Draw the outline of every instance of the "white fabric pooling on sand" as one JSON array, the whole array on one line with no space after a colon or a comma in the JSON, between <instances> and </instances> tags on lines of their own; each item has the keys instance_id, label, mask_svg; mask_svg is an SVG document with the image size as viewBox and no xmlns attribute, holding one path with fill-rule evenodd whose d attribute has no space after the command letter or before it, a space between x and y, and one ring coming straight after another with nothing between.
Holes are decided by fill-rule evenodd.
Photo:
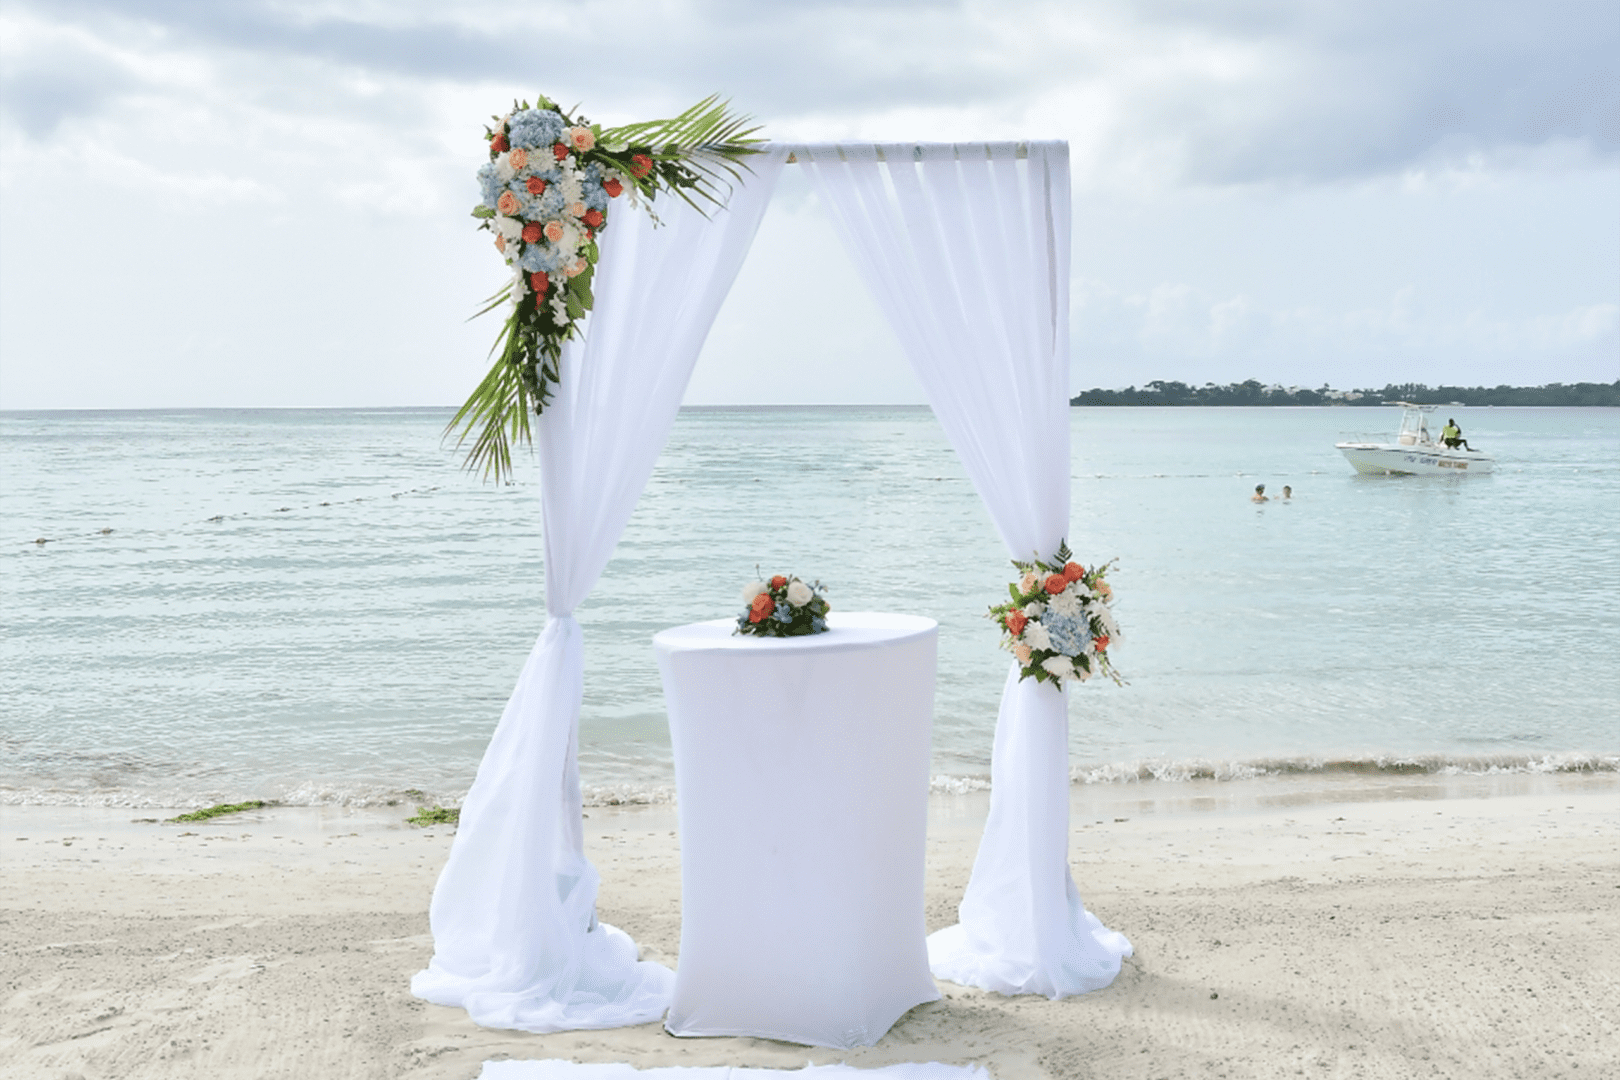
<instances>
[{"instance_id":1,"label":"white fabric pooling on sand","mask_svg":"<svg viewBox=\"0 0 1620 1080\"><path fill-rule=\"evenodd\" d=\"M905 1063L868 1069L842 1065L808 1066L797 1071L724 1066L708 1067L664 1067L639 1070L627 1064L581 1064L558 1060L533 1061L486 1061L477 1080L791 1080L802 1077L815 1080L990 1080L990 1073L981 1066L961 1066L936 1063Z\"/></svg>"}]
</instances>

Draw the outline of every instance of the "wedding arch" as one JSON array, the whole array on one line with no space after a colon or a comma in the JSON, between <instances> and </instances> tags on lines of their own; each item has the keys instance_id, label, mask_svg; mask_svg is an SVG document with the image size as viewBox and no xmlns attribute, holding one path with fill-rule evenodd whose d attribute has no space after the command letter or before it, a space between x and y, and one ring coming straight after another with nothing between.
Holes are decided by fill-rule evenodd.
<instances>
[{"instance_id":1,"label":"wedding arch","mask_svg":"<svg viewBox=\"0 0 1620 1080\"><path fill-rule=\"evenodd\" d=\"M643 214L625 214L603 238L587 332L563 347L556 397L538 418L547 621L521 673L462 807L460 825L431 903L434 958L411 982L415 995L462 1008L480 1025L542 1032L627 1025L658 1020L669 1005L674 973L639 957L630 936L595 919L598 874L584 855L577 735L583 688L582 631L574 615L611 556L668 435L703 342L744 260L784 165L806 165L848 252L891 326L1012 558L1056 551L1068 533L1070 502L1068 385L1070 230L1068 144L1061 142L948 144L765 144L724 208L705 214L682 203L661 211L661 228ZM929 962L937 977L1006 994L1075 995L1110 984L1132 946L1086 911L1068 867L1069 793L1067 691L1061 685L1019 679L1015 662L1005 685L994 737L990 812L957 924L929 936Z\"/></svg>"}]
</instances>

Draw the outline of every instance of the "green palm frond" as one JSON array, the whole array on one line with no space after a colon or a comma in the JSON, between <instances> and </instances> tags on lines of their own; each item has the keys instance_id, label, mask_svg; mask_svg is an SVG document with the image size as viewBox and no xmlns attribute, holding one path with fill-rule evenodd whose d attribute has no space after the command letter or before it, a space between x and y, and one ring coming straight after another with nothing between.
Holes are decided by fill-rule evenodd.
<instances>
[{"instance_id":1,"label":"green palm frond","mask_svg":"<svg viewBox=\"0 0 1620 1080\"><path fill-rule=\"evenodd\" d=\"M694 172L694 192L715 205L723 203L722 187L729 188L732 181L741 181L746 157L758 152L766 140L755 136L762 128L749 117L731 112L729 100L713 94L672 118L635 123L605 130L600 135L605 142L649 147L655 157L680 161ZM677 187L676 192L687 198L684 189Z\"/></svg>"},{"instance_id":2,"label":"green palm frond","mask_svg":"<svg viewBox=\"0 0 1620 1080\"><path fill-rule=\"evenodd\" d=\"M509 320L506 330L495 345L500 353L491 369L447 425L445 439L456 436L455 448L459 451L476 432L476 436L467 452L464 467L469 471L481 471L484 479L509 480L512 474L511 449L513 441L526 445L531 442L530 415L530 394L519 367L510 362L506 354L515 330L514 322Z\"/></svg>"}]
</instances>

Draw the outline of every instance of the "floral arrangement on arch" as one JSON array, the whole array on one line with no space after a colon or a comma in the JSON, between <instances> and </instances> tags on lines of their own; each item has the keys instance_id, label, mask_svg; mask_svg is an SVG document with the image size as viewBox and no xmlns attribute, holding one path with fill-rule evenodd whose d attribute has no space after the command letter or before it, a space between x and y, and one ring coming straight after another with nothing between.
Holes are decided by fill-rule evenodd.
<instances>
[{"instance_id":1,"label":"floral arrangement on arch","mask_svg":"<svg viewBox=\"0 0 1620 1080\"><path fill-rule=\"evenodd\" d=\"M1073 560L1065 541L1051 560L1012 561L1022 576L1009 586L1010 601L991 608L989 615L1004 631L1001 646L1014 654L1020 666L1020 677L1059 683L1068 680L1085 681L1097 673L1123 683L1108 657L1108 648L1122 639L1111 611L1113 592L1105 578L1114 561L1086 569Z\"/></svg>"},{"instance_id":2,"label":"floral arrangement on arch","mask_svg":"<svg viewBox=\"0 0 1620 1080\"><path fill-rule=\"evenodd\" d=\"M471 213L492 234L495 246L512 276L477 315L510 304L507 318L492 350L496 363L450 422L447 433L456 433L458 448L473 438L465 464L499 480L511 476L511 441L530 441L529 414L543 412L560 377L559 366L563 343L576 335L579 322L594 306L592 279L600 254L597 237L607 228L615 199L648 211L660 192L673 192L691 205L723 206L730 186L763 140L717 96L710 96L677 117L605 129L541 96L533 106L521 101L485 131L489 158L477 171L481 200Z\"/></svg>"},{"instance_id":3,"label":"floral arrangement on arch","mask_svg":"<svg viewBox=\"0 0 1620 1080\"><path fill-rule=\"evenodd\" d=\"M821 594L825 588L819 581L809 584L794 576L776 575L767 580L756 580L743 588L742 598L746 608L738 615L736 633L772 637L804 636L824 632L828 629L826 618L830 606Z\"/></svg>"}]
</instances>

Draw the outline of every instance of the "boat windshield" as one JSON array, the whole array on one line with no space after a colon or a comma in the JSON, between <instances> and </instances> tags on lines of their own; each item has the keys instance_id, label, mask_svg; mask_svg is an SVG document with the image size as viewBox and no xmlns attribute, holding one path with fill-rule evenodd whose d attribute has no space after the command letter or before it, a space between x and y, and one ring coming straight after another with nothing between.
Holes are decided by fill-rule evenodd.
<instances>
[{"instance_id":1,"label":"boat windshield","mask_svg":"<svg viewBox=\"0 0 1620 1080\"><path fill-rule=\"evenodd\" d=\"M1410 445L1431 444L1433 440L1427 425L1427 413L1433 410L1435 406L1420 406L1402 402L1400 404L1403 410L1401 426L1397 442L1402 445Z\"/></svg>"}]
</instances>

